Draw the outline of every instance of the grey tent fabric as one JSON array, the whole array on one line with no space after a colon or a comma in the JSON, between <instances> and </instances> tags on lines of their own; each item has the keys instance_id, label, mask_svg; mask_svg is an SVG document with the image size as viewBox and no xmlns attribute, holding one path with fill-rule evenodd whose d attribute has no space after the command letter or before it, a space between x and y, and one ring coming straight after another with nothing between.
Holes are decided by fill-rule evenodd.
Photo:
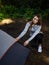
<instances>
[{"instance_id":1,"label":"grey tent fabric","mask_svg":"<svg viewBox=\"0 0 49 65\"><path fill-rule=\"evenodd\" d=\"M15 38L14 38L5 32L1 30L0 31L0 57L1 59L4 54L8 49L15 41Z\"/></svg>"},{"instance_id":2,"label":"grey tent fabric","mask_svg":"<svg viewBox=\"0 0 49 65\"><path fill-rule=\"evenodd\" d=\"M28 55L30 51L28 48L24 47L20 44L18 43L16 43L13 45L12 46L7 52L1 60L1 65L24 65Z\"/></svg>"},{"instance_id":3,"label":"grey tent fabric","mask_svg":"<svg viewBox=\"0 0 49 65\"><path fill-rule=\"evenodd\" d=\"M27 48L23 46L21 44L15 42L15 38L14 38L5 32L4 31L0 30L0 59L2 60L0 61L0 65L24 65L28 55L29 54L30 50ZM15 43L14 42L15 42Z\"/></svg>"}]
</instances>

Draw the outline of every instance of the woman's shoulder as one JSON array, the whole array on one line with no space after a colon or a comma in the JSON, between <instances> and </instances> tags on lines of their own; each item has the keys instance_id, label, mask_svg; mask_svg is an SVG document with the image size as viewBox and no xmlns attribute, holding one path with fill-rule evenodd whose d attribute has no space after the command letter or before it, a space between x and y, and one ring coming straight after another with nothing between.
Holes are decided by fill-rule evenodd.
<instances>
[{"instance_id":1,"label":"woman's shoulder","mask_svg":"<svg viewBox=\"0 0 49 65\"><path fill-rule=\"evenodd\" d=\"M31 21L30 21L26 23L26 26L30 26L31 25Z\"/></svg>"},{"instance_id":2,"label":"woman's shoulder","mask_svg":"<svg viewBox=\"0 0 49 65\"><path fill-rule=\"evenodd\" d=\"M31 21L26 22L30 24L33 22Z\"/></svg>"}]
</instances>

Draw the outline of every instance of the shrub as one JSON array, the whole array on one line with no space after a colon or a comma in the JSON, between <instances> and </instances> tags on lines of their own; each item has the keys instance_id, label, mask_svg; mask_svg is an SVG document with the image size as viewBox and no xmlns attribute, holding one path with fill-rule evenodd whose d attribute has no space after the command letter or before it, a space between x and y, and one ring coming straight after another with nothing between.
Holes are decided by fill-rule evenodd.
<instances>
[{"instance_id":1,"label":"shrub","mask_svg":"<svg viewBox=\"0 0 49 65\"><path fill-rule=\"evenodd\" d=\"M30 8L25 8L19 7L21 8L17 8L14 6L10 5L6 5L2 7L0 7L0 20L4 19L5 18L23 18L29 20L33 18L34 14L40 13L41 14L43 19L48 19L49 15L49 9L43 10L42 10L39 8L34 8L36 9Z\"/></svg>"}]
</instances>

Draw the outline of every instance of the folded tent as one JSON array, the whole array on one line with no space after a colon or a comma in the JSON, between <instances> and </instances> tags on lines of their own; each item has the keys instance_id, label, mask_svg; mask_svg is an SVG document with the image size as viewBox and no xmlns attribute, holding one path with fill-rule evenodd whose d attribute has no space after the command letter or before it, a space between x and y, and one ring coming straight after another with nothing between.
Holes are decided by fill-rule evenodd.
<instances>
[{"instance_id":1,"label":"folded tent","mask_svg":"<svg viewBox=\"0 0 49 65\"><path fill-rule=\"evenodd\" d=\"M15 42L15 38L14 38L2 30L0 30L0 55L1 65L24 65L28 55L30 51L29 49L23 46L19 43Z\"/></svg>"}]
</instances>

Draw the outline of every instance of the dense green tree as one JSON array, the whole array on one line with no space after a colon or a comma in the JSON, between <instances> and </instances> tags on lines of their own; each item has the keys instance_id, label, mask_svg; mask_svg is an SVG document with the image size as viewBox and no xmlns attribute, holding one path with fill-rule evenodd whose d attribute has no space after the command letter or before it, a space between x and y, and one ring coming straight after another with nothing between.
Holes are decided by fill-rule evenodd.
<instances>
[{"instance_id":1,"label":"dense green tree","mask_svg":"<svg viewBox=\"0 0 49 65\"><path fill-rule=\"evenodd\" d=\"M23 7L21 8L25 7L36 8L46 9L49 8L49 0L12 0L14 1L10 0L0 0L0 6L2 2L3 5L7 5L5 4L10 5L8 4L13 5L17 7Z\"/></svg>"}]
</instances>

